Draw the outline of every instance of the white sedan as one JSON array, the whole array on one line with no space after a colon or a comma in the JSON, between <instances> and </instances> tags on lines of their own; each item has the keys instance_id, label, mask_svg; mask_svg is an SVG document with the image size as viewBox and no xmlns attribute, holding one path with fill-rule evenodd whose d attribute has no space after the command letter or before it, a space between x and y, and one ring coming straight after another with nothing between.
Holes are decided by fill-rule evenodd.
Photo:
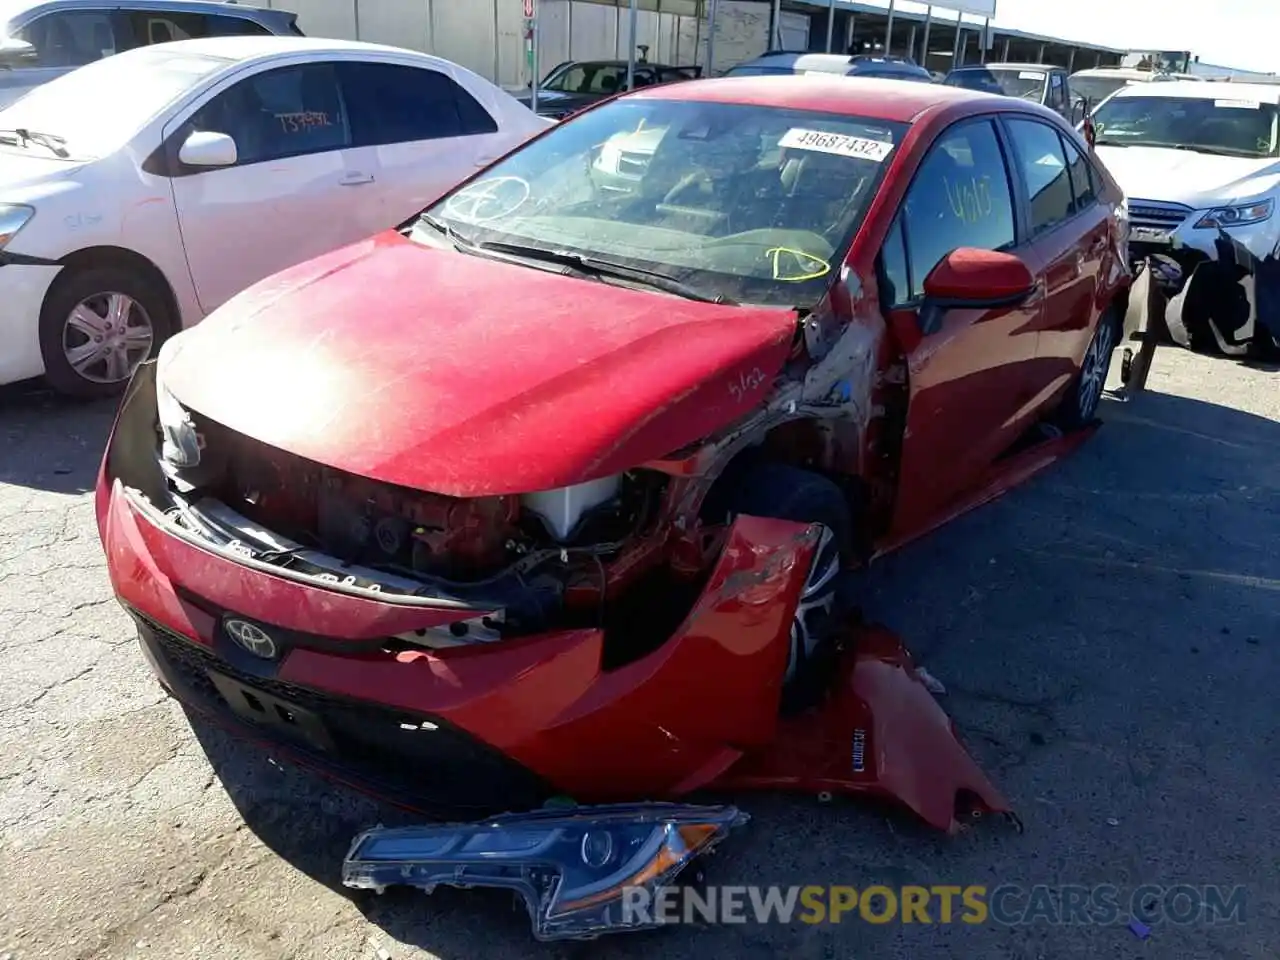
<instances>
[{"instance_id":1,"label":"white sedan","mask_svg":"<svg viewBox=\"0 0 1280 960\"><path fill-rule=\"evenodd\" d=\"M451 62L405 50L363 43L284 37L226 37L140 48L92 63L36 89L0 114L0 384L42 375L58 391L83 398L113 394L168 335L196 322L245 287L273 273L408 220L450 187L550 125L501 89Z\"/></svg>"}]
</instances>

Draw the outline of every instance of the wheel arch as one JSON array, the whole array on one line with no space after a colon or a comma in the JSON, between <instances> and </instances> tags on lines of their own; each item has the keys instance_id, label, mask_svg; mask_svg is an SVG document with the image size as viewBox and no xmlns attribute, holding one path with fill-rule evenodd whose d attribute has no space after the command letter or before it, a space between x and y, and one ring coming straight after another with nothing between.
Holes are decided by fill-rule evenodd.
<instances>
[{"instance_id":1,"label":"wheel arch","mask_svg":"<svg viewBox=\"0 0 1280 960\"><path fill-rule=\"evenodd\" d=\"M58 261L63 267L58 279L68 275L70 271L100 267L115 267L137 272L146 278L149 283L153 284L164 299L167 308L169 329L164 333L171 336L182 328L182 313L173 287L164 273L152 260L130 249L111 245L97 245L78 250L65 256Z\"/></svg>"}]
</instances>

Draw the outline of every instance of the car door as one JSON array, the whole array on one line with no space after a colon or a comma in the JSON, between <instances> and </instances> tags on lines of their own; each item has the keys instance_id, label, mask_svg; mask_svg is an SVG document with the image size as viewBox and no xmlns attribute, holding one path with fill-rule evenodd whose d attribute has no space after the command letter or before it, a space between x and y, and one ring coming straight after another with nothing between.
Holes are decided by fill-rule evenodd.
<instances>
[{"instance_id":1,"label":"car door","mask_svg":"<svg viewBox=\"0 0 1280 960\"><path fill-rule=\"evenodd\" d=\"M1027 232L1043 270L1040 279L1045 291L1045 304L1037 340L1036 384L1037 404L1044 406L1053 401L1069 383L1087 347L1099 314L1097 300L1109 234L1109 214L1097 200L1087 159L1053 124L1029 117L1009 118L1004 120L1028 201Z\"/></svg>"},{"instance_id":2,"label":"car door","mask_svg":"<svg viewBox=\"0 0 1280 960\"><path fill-rule=\"evenodd\" d=\"M943 510L959 493L972 486L989 464L1012 444L1030 424L1031 377L1028 367L1035 360L1037 323L1043 299L1036 293L1015 308L947 310L937 331L918 337L924 279L949 252L964 247L1006 251L1028 260L1030 252L1021 235L1009 152L992 117L952 125L937 138L916 172L879 257L882 304L892 328L917 331L918 342L907 353L909 398L893 530L901 533ZM1038 265L1027 262L1034 275Z\"/></svg>"},{"instance_id":3,"label":"car door","mask_svg":"<svg viewBox=\"0 0 1280 960\"><path fill-rule=\"evenodd\" d=\"M309 62L271 68L240 76L185 117L177 118L166 127L166 141L173 155L193 131L229 134L237 145L237 162L222 168L189 168L177 163L171 183L186 256L201 308L207 313L259 279L359 239L367 234L357 214L360 205L373 199L358 193L371 179L351 163L349 122L331 62Z\"/></svg>"},{"instance_id":4,"label":"car door","mask_svg":"<svg viewBox=\"0 0 1280 960\"><path fill-rule=\"evenodd\" d=\"M393 227L433 203L450 188L506 152L523 138L508 130L503 132L493 114L445 70L391 63L353 60L339 63L337 68L350 117L355 162L372 180L355 213L369 234Z\"/></svg>"},{"instance_id":5,"label":"car door","mask_svg":"<svg viewBox=\"0 0 1280 960\"><path fill-rule=\"evenodd\" d=\"M109 9L80 9L55 11L35 17L13 32L13 38L31 44L33 48L31 56L7 69L0 69L0 109L8 105L35 87L48 82L74 69L115 53L124 48L118 35L119 25Z\"/></svg>"}]
</instances>

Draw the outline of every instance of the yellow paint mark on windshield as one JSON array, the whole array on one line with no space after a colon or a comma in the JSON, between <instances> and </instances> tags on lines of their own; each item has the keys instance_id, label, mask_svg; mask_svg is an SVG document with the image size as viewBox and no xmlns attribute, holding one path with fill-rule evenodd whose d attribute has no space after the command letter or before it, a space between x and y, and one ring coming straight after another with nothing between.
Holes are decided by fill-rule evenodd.
<instances>
[{"instance_id":1,"label":"yellow paint mark on windshield","mask_svg":"<svg viewBox=\"0 0 1280 960\"><path fill-rule=\"evenodd\" d=\"M830 272L831 266L825 259L794 248L776 247L768 250L765 255L772 260L772 278L779 281L798 282L821 278ZM795 269L789 273L784 271L784 254L792 258L790 265Z\"/></svg>"}]
</instances>

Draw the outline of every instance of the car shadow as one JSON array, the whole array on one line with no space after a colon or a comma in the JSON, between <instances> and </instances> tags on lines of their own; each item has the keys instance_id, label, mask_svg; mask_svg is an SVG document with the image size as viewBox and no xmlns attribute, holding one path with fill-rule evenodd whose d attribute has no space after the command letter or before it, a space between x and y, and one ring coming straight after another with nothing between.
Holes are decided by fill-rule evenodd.
<instances>
[{"instance_id":1,"label":"car shadow","mask_svg":"<svg viewBox=\"0 0 1280 960\"><path fill-rule=\"evenodd\" d=\"M1204 829L1202 789L1231 797L1214 803L1254 810L1271 802L1265 750L1274 731L1268 708L1252 712L1249 702L1271 703L1280 663L1258 656L1274 640L1275 602L1280 586L1280 423L1214 404L1146 391L1128 402L1104 401L1102 430L1079 451L1007 496L886 558L866 574L864 609L869 619L890 625L947 689L942 701L972 753L1029 824L1024 836L990 823L955 839L864 804L775 794L734 797L754 818L711 862L710 882L722 884L945 884L1010 877L1061 883L1062 851L1098 865L1098 876L1128 875L1158 847L1167 872L1185 868L1171 836L1193 837ZM340 885L340 864L354 834L371 824L413 823L414 817L266 758L262 752L197 719L194 732L249 828L274 852L354 903L391 940L448 960L476 955L616 958L774 955L801 947L804 956L863 955L886 945L883 927L852 923L808 929L786 924L700 925L575 945L540 945L531 939L528 917L504 892L441 889L429 897L415 890L353 896ZM1186 842L1194 875L1244 876L1267 847L1246 820L1217 810L1214 849ZM912 927L910 955L1000 955L1024 932L1000 926L952 931ZM1226 748L1239 764L1233 783L1188 772L1167 742L1173 729L1210 755ZM1231 686L1231 697L1203 693L1205 671ZM1101 948L1082 939L1061 957L1095 956ZM1100 808L1127 829L1096 828Z\"/></svg>"},{"instance_id":2,"label":"car shadow","mask_svg":"<svg viewBox=\"0 0 1280 960\"><path fill-rule=\"evenodd\" d=\"M93 489L102 455L113 424L118 401L113 399L89 402L71 400L55 393L38 380L0 386L0 483L61 494L82 493Z\"/></svg>"}]
</instances>

